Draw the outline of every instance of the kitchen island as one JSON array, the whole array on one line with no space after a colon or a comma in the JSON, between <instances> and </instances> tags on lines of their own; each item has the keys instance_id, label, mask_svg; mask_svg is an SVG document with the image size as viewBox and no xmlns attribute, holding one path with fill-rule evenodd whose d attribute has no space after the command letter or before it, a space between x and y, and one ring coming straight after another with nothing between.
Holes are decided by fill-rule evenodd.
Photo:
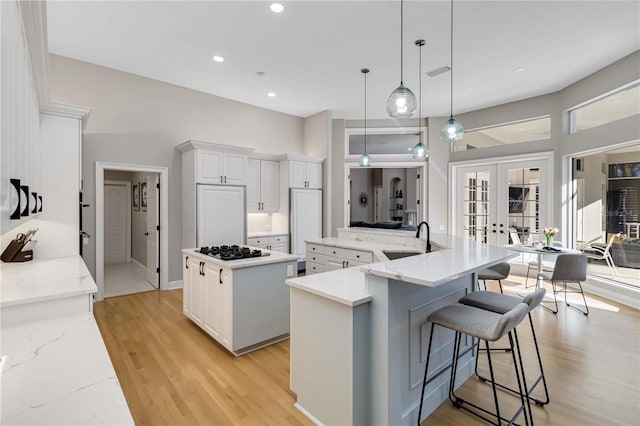
<instances>
[{"instance_id":1,"label":"kitchen island","mask_svg":"<svg viewBox=\"0 0 640 426\"><path fill-rule=\"evenodd\" d=\"M297 274L297 256L262 249L263 256L251 258L231 260L224 260L200 253L198 249L183 249L183 313L192 321L224 347L235 355L239 356L289 337L289 292L284 280Z\"/></svg>"},{"instance_id":2,"label":"kitchen island","mask_svg":"<svg viewBox=\"0 0 640 426\"><path fill-rule=\"evenodd\" d=\"M477 271L514 257L513 253L503 248L490 246L436 233L431 238L439 250L390 261L380 262L287 280L291 290L291 388L297 395L297 407L315 422L325 424L372 424L387 425L416 424L428 339L429 324L425 320L430 313L448 304L454 303L466 293L473 291ZM436 329L430 366L436 372L443 370L450 362L454 333ZM447 373L436 376L426 387L423 419L447 398L448 378ZM347 249L366 250L370 240L373 253L381 242L368 233L366 238L332 238L325 243ZM386 231L382 242L388 250L391 244L402 246L408 251L425 245L424 240L410 239L409 234ZM474 363L471 338L463 342L463 354L459 364L459 385L472 374ZM322 245L322 241L314 240L311 244Z\"/></svg>"}]
</instances>

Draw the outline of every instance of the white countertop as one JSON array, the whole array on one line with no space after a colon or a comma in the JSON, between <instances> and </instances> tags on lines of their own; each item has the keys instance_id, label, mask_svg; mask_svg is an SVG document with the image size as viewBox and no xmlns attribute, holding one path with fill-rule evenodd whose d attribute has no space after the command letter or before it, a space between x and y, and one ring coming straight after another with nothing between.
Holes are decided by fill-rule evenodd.
<instances>
[{"instance_id":1,"label":"white countertop","mask_svg":"<svg viewBox=\"0 0 640 426\"><path fill-rule=\"evenodd\" d=\"M292 261L297 261L299 257L292 255L275 251L271 251L257 247L250 247L253 249L258 249L269 253L271 255L252 258L227 261L224 261L210 256L197 253L195 248L187 249L182 249L182 253L226 268L233 269L243 268Z\"/></svg>"},{"instance_id":2,"label":"white countertop","mask_svg":"<svg viewBox=\"0 0 640 426\"><path fill-rule=\"evenodd\" d=\"M327 246L373 252L376 261L386 261L390 260L383 254L383 251L406 252L424 252L424 241L413 238L411 241L421 247L406 245L390 242L367 241L344 238L329 237L320 239L308 240L304 241L307 243L314 244L321 244Z\"/></svg>"},{"instance_id":3,"label":"white countertop","mask_svg":"<svg viewBox=\"0 0 640 426\"><path fill-rule=\"evenodd\" d=\"M507 260L518 255L503 247L492 246L444 234L432 234L431 242L445 248L426 254L417 255L388 262L382 262L362 266L361 270L367 274L394 279L426 286L438 286L449 281Z\"/></svg>"},{"instance_id":4,"label":"white countertop","mask_svg":"<svg viewBox=\"0 0 640 426\"><path fill-rule=\"evenodd\" d=\"M355 306L370 302L372 298L365 289L365 277L358 267L353 267L317 274L313 274L302 277L287 279L286 283L291 287L297 288L349 306Z\"/></svg>"},{"instance_id":5,"label":"white countertop","mask_svg":"<svg viewBox=\"0 0 640 426\"><path fill-rule=\"evenodd\" d=\"M0 263L0 308L5 307L56 299L80 295L96 293L97 287L86 266L81 256L76 255L52 259L36 259L32 261L19 263Z\"/></svg>"},{"instance_id":6,"label":"white countertop","mask_svg":"<svg viewBox=\"0 0 640 426\"><path fill-rule=\"evenodd\" d=\"M289 233L285 232L264 231L260 232L250 233L247 234L247 238L263 237L278 236L288 236L288 234Z\"/></svg>"},{"instance_id":7,"label":"white countertop","mask_svg":"<svg viewBox=\"0 0 640 426\"><path fill-rule=\"evenodd\" d=\"M2 328L2 353L9 356L0 378L2 386L1 424L118 425L134 425L133 420L93 315L87 313L34 322Z\"/></svg>"}]
</instances>

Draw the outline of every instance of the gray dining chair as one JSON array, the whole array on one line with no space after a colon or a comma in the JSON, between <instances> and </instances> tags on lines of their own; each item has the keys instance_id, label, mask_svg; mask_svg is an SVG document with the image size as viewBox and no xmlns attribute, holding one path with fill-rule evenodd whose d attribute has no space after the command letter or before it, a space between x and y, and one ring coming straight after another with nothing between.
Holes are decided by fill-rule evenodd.
<instances>
[{"instance_id":1,"label":"gray dining chair","mask_svg":"<svg viewBox=\"0 0 640 426\"><path fill-rule=\"evenodd\" d=\"M562 254L557 256L555 266L552 272L541 272L542 278L551 282L553 290L555 306L555 311L547 308L556 315L558 311L557 293L564 292L565 300L566 305L582 313L586 316L590 314L581 283L586 280L587 272L587 257L582 254ZM585 309L584 311L570 304L567 300L567 293L581 293L583 298ZM567 290L567 283L577 283L579 290ZM562 283L562 288L557 288L556 285Z\"/></svg>"}]
</instances>

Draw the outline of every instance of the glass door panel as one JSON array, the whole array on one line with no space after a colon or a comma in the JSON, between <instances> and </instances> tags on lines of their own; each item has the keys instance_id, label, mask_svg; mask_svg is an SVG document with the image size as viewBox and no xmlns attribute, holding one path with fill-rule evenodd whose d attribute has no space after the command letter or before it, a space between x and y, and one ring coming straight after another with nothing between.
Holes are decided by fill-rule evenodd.
<instances>
[{"instance_id":1,"label":"glass door panel","mask_svg":"<svg viewBox=\"0 0 640 426\"><path fill-rule=\"evenodd\" d=\"M490 225L490 218L494 216L495 212L492 208L492 201L494 198L495 189L491 179L495 180L495 166L487 168L468 168L461 173L458 178L461 189L461 208L462 214L457 224L457 231L467 239L485 243L493 243L493 237Z\"/></svg>"}]
</instances>

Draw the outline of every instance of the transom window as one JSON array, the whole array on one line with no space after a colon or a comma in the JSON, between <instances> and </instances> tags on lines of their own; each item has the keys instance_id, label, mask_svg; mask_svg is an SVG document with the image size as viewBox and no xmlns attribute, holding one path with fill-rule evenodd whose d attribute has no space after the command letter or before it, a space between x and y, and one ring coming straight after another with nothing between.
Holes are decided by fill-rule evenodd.
<instances>
[{"instance_id":1,"label":"transom window","mask_svg":"<svg viewBox=\"0 0 640 426\"><path fill-rule=\"evenodd\" d=\"M574 133L592 128L632 116L640 114L640 83L636 82L628 86L618 89L615 91L590 101L569 111L570 129L570 133Z\"/></svg>"},{"instance_id":2,"label":"transom window","mask_svg":"<svg viewBox=\"0 0 640 426\"><path fill-rule=\"evenodd\" d=\"M492 126L465 131L464 138L460 141L455 143L454 147L454 151L460 151L490 147L495 146L533 141L550 139L551 135L551 120L549 116L546 116Z\"/></svg>"}]
</instances>

